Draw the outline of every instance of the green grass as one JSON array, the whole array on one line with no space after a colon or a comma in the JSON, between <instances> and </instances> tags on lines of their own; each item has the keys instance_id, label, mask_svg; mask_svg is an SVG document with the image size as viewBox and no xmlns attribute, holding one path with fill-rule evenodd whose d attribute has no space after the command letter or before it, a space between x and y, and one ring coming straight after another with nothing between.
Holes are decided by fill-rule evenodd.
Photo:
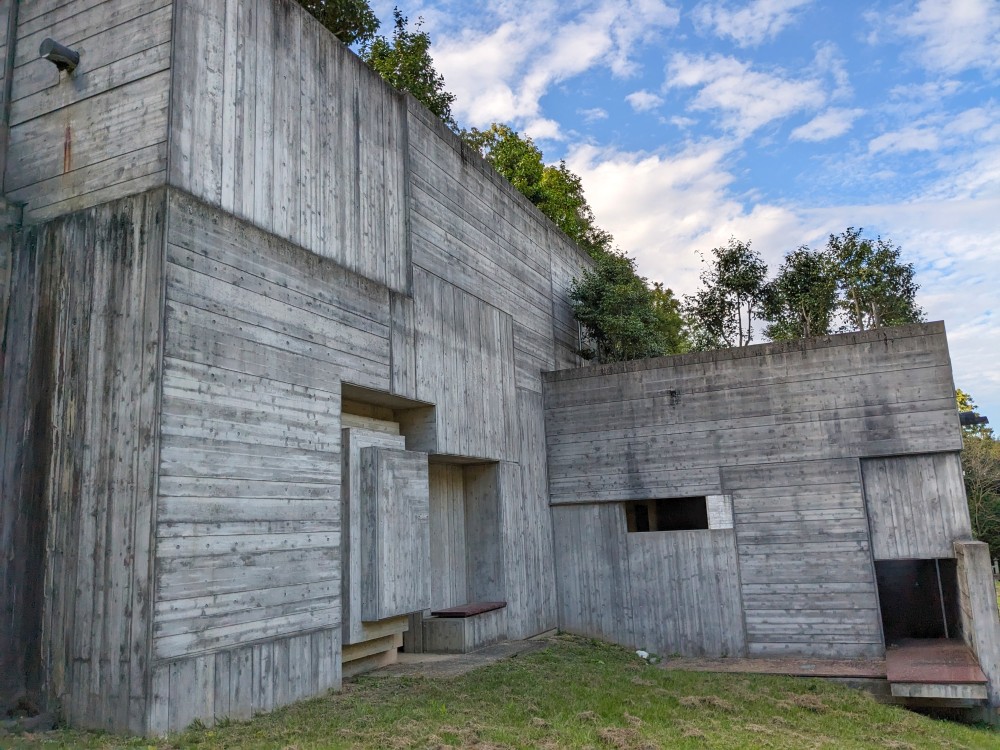
<instances>
[{"instance_id":1,"label":"green grass","mask_svg":"<svg viewBox=\"0 0 1000 750\"><path fill-rule=\"evenodd\" d=\"M611 645L561 636L550 647L487 667L458 678L438 679L366 676L346 685L343 692L301 703L249 721L188 731L152 745L148 740L66 731L24 736L0 736L0 747L17 749L51 747L110 748L125 747L182 748L344 748L473 747L483 750L502 748L795 748L1000 748L1000 731L930 719L901 709L877 704L866 694L812 679L667 671L641 662L630 652Z\"/></svg>"}]
</instances>

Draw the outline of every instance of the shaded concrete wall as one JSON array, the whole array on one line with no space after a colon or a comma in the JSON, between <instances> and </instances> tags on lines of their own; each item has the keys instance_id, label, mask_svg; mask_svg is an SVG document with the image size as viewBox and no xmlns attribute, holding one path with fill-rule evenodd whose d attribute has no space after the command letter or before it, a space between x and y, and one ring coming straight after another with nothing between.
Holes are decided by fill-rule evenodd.
<instances>
[{"instance_id":1,"label":"shaded concrete wall","mask_svg":"<svg viewBox=\"0 0 1000 750\"><path fill-rule=\"evenodd\" d=\"M744 651L751 655L873 656L884 651L868 518L928 553L949 555L954 540L969 538L969 520L960 473L953 471L961 445L944 325L932 324L555 372L545 375L545 408L550 498L554 510L561 625L577 632L602 635L633 646L676 650L685 653ZM622 500L718 495L731 497L735 517L732 532L702 531L631 534L624 530ZM697 566L702 595L685 597L678 583L698 556L681 550L682 535L700 535L703 544L721 548L735 543L736 565L707 561ZM893 481L861 481L863 461L890 462L896 479L904 473L917 492L894 492ZM727 643L719 637L720 614L736 608L744 640ZM586 591L614 591L614 597L584 608L577 604ZM639 555L632 549L645 536L658 536L659 552ZM650 587L665 565L674 569L659 589ZM629 586L660 601L656 606L628 594ZM922 524L889 522L904 510ZM610 517L603 523L588 521L597 511ZM658 608L675 601L667 617ZM585 523L587 534L572 531Z\"/></svg>"},{"instance_id":2,"label":"shaded concrete wall","mask_svg":"<svg viewBox=\"0 0 1000 750\"><path fill-rule=\"evenodd\" d=\"M84 62L75 77L56 75L17 39L14 89L32 76L48 109L25 113L23 132L43 159L27 165L27 140L14 138L7 153L8 186L25 205L28 237L45 237L43 255L27 240L12 248L10 299L29 312L17 345L20 364L0 407L18 412L18 451L4 452L4 482L26 488L3 496L14 515L34 507L51 555L20 577L19 590L45 596L41 646L30 660L42 693L75 725L154 733L227 716L247 716L339 685L342 628L341 465L342 392L401 426L408 446L442 462L466 462L489 511L467 521L468 538L489 541L467 552L468 589L505 597L508 633L521 638L556 626L555 587L541 405L541 371L577 364L578 335L565 291L589 260L552 223L413 99L396 93L290 0L189 0L87 4L45 1L22 16L21 37L49 35L80 47ZM72 169L47 157L65 151L70 122ZM133 160L124 163L116 128L126 128ZM387 629L369 628L364 636L392 640ZM12 390L31 390L34 408ZM5 641L3 658L17 656Z\"/></svg>"}]
</instances>

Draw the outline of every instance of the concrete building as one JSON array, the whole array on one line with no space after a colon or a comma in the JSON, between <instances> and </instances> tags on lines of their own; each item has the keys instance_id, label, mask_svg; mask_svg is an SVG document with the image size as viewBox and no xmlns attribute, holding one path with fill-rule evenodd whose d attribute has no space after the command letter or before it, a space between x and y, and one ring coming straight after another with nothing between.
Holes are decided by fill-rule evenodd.
<instances>
[{"instance_id":1,"label":"concrete building","mask_svg":"<svg viewBox=\"0 0 1000 750\"><path fill-rule=\"evenodd\" d=\"M391 661L398 649L461 650L560 628L634 645L694 654L880 655L897 631L887 631L880 563L922 559L906 574L942 580L942 621L970 645L988 678L989 703L997 706L999 631L983 546L971 542L957 455L961 443L942 325L584 369L566 290L590 260L522 196L414 100L392 90L291 0L0 0L0 58L4 81L0 148L4 230L0 239L0 532L5 558L0 577L0 703L28 699L60 711L71 725L154 734L224 717L243 717L339 686L344 675ZM38 52L47 37L79 53L76 70L60 70ZM493 602L467 618L436 617L430 612Z\"/></svg>"}]
</instances>

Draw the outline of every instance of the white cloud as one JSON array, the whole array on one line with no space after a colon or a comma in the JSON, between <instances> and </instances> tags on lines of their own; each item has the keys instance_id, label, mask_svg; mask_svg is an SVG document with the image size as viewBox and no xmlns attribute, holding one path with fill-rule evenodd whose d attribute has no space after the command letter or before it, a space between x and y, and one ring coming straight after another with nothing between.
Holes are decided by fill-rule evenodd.
<instances>
[{"instance_id":1,"label":"white cloud","mask_svg":"<svg viewBox=\"0 0 1000 750\"><path fill-rule=\"evenodd\" d=\"M634 111L639 112L645 112L656 108L663 104L663 98L646 90L640 90L627 95L625 98Z\"/></svg>"},{"instance_id":2,"label":"white cloud","mask_svg":"<svg viewBox=\"0 0 1000 750\"><path fill-rule=\"evenodd\" d=\"M564 140L560 125L557 121L547 118L535 118L527 122L522 129L524 134L528 137L534 140Z\"/></svg>"},{"instance_id":3,"label":"white cloud","mask_svg":"<svg viewBox=\"0 0 1000 750\"><path fill-rule=\"evenodd\" d=\"M873 138L868 145L869 156L883 158L916 153L924 153L920 162L910 161L910 172L916 172L915 164L936 176L933 184L924 191L926 197L939 200L982 197L1000 195L1000 105L990 101L984 105L945 113L937 113L913 120L902 120L908 124Z\"/></svg>"},{"instance_id":4,"label":"white cloud","mask_svg":"<svg viewBox=\"0 0 1000 750\"><path fill-rule=\"evenodd\" d=\"M817 44L813 66L819 73L831 75L834 85L831 97L836 100L846 100L852 96L853 90L849 80L849 75L847 69L847 62L837 46L831 42L825 42Z\"/></svg>"},{"instance_id":5,"label":"white cloud","mask_svg":"<svg viewBox=\"0 0 1000 750\"><path fill-rule=\"evenodd\" d=\"M915 4L907 3L888 19L889 26L897 34L905 38L918 40L917 57L926 68L949 75L975 68L993 71L1000 69L1000 5L994 0L920 0Z\"/></svg>"},{"instance_id":6,"label":"white cloud","mask_svg":"<svg viewBox=\"0 0 1000 750\"><path fill-rule=\"evenodd\" d=\"M1000 265L993 262L996 247L1000 246L1000 199L997 191L983 198L935 198L933 193L913 201L816 207L806 204L778 204L749 200L733 194L736 142L719 140L691 143L677 152L629 152L586 145L572 150L567 165L581 176L598 223L613 234L621 248L637 258L639 272L674 289L680 296L697 290L700 268L697 253L726 243L730 236L751 240L774 270L785 252L802 244L822 248L829 234L842 232L847 226L864 226L866 233L887 236L902 247L904 258L917 264L918 298L930 320L943 319L947 322L956 383L972 392L985 410L991 408L1000 419L1000 370L993 366L1000 341Z\"/></svg>"},{"instance_id":7,"label":"white cloud","mask_svg":"<svg viewBox=\"0 0 1000 750\"><path fill-rule=\"evenodd\" d=\"M865 112L861 109L830 108L817 116L807 123L793 130L790 135L791 140L814 142L825 141L842 135L851 129L855 119Z\"/></svg>"},{"instance_id":8,"label":"white cloud","mask_svg":"<svg viewBox=\"0 0 1000 750\"><path fill-rule=\"evenodd\" d=\"M933 152L937 150L941 144L938 135L933 129L917 127L907 127L902 129L882 134L869 142L868 151L872 154L888 153L893 154L900 154L923 151Z\"/></svg>"},{"instance_id":9,"label":"white cloud","mask_svg":"<svg viewBox=\"0 0 1000 750\"><path fill-rule=\"evenodd\" d=\"M694 111L718 111L723 128L744 136L771 122L801 111L815 110L822 106L827 98L821 82L815 79L794 80L786 77L779 71L773 73L754 70L748 64L731 57L715 56L694 56L677 53L670 60L667 70L667 86L672 88L693 87L700 89L688 107Z\"/></svg>"},{"instance_id":10,"label":"white cloud","mask_svg":"<svg viewBox=\"0 0 1000 750\"><path fill-rule=\"evenodd\" d=\"M584 118L585 122L590 123L602 120L608 119L609 115L605 109L599 107L588 109L578 110L578 113Z\"/></svg>"},{"instance_id":11,"label":"white cloud","mask_svg":"<svg viewBox=\"0 0 1000 750\"><path fill-rule=\"evenodd\" d=\"M784 29L793 23L796 17L813 0L756 0L739 8L733 8L732 3L715 1L702 3L692 11L692 17L699 28L711 31L720 37L732 39L739 47L752 47L774 38Z\"/></svg>"},{"instance_id":12,"label":"white cloud","mask_svg":"<svg viewBox=\"0 0 1000 750\"><path fill-rule=\"evenodd\" d=\"M531 2L527 0L496 0L474 14L460 14L452 20L443 15L434 16L432 52L436 68L444 76L448 89L457 96L454 111L463 124L481 127L495 121L525 123L542 116L540 100L554 85L597 68L606 68L618 77L628 76L636 72L635 51L678 23L679 12L662 0L598 0L570 5Z\"/></svg>"},{"instance_id":13,"label":"white cloud","mask_svg":"<svg viewBox=\"0 0 1000 750\"><path fill-rule=\"evenodd\" d=\"M660 280L681 294L694 292L698 284L699 263L695 250L706 250L725 243L731 235L752 239L760 249L772 248L770 259L775 261L786 248L780 244L780 238L793 233L800 220L782 206L761 205L748 209L730 191L733 178L728 165L739 143L731 140L710 140L687 145L679 151L651 153L623 151L586 145L575 147L566 158L569 168L581 176L599 225L611 232L622 249L636 257L642 273L654 280Z\"/></svg>"}]
</instances>

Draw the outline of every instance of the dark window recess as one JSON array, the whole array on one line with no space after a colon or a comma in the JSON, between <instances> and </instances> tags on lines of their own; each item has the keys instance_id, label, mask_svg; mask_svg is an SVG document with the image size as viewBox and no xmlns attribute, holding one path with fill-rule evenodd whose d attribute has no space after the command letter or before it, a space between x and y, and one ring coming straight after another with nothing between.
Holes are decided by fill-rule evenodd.
<instances>
[{"instance_id":1,"label":"dark window recess","mask_svg":"<svg viewBox=\"0 0 1000 750\"><path fill-rule=\"evenodd\" d=\"M905 639L960 638L957 568L955 559L911 559L907 560L874 561L885 641L888 646Z\"/></svg>"},{"instance_id":2,"label":"dark window recess","mask_svg":"<svg viewBox=\"0 0 1000 750\"><path fill-rule=\"evenodd\" d=\"M708 529L708 519L707 502L705 497L688 497L624 502L628 533Z\"/></svg>"}]
</instances>

